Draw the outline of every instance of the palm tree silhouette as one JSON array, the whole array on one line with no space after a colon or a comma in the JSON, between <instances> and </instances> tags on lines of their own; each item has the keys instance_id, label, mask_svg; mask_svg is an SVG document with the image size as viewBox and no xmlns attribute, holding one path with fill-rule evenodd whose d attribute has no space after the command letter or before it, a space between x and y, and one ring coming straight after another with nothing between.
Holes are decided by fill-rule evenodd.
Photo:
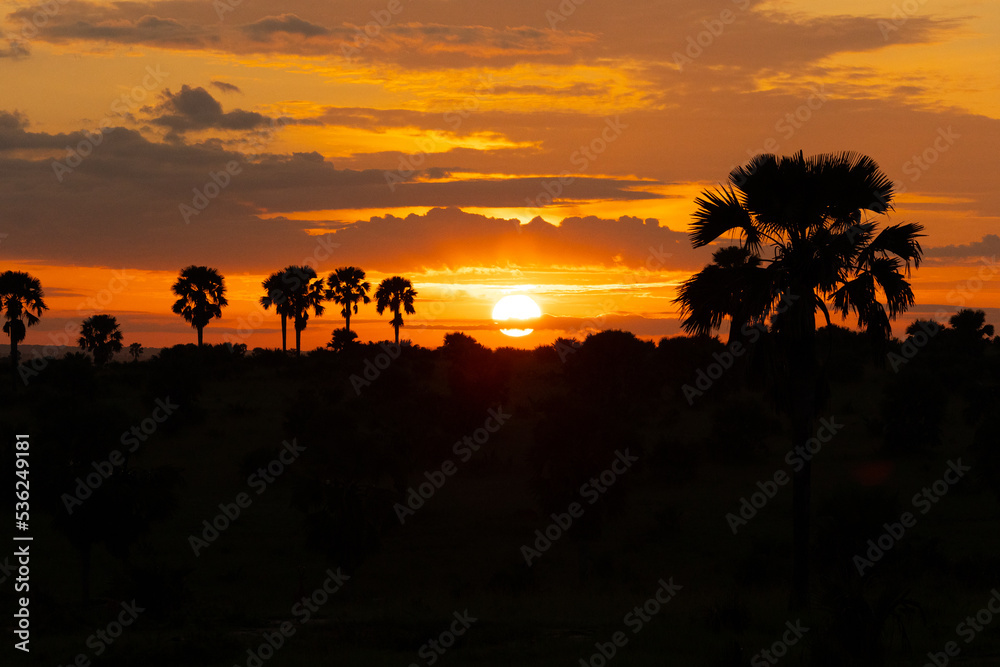
<instances>
[{"instance_id":1,"label":"palm tree silhouette","mask_svg":"<svg viewBox=\"0 0 1000 667\"><path fill-rule=\"evenodd\" d=\"M923 227L912 223L889 225L876 234L877 223L868 220L867 212L885 215L891 207L893 184L870 157L850 152L804 157L801 151L793 156L759 155L731 172L728 186L701 193L690 236L694 247L702 247L729 233L739 233L742 247L764 264L739 291L745 304L740 315L753 322L770 319L790 374L788 408L794 444L801 445L811 436L817 414L815 320L817 310L829 321L828 298L838 313L857 316L858 325L877 343L885 344L891 336L890 321L914 303L912 288L900 271L919 266L922 250L917 240ZM794 555L792 605L801 609L809 605L808 572L811 464L807 462L793 477L793 533ZM733 299L716 291L688 290L678 295L686 331L709 335L726 316L733 317Z\"/></svg>"},{"instance_id":2,"label":"palm tree silhouette","mask_svg":"<svg viewBox=\"0 0 1000 667\"><path fill-rule=\"evenodd\" d=\"M290 266L285 269L282 275L282 280L287 296L287 313L289 317L293 318L296 336L296 355L301 353L301 332L306 328L309 317L309 308L318 316L322 316L324 309L322 303L326 298L326 291L323 279L317 278L317 274L311 266Z\"/></svg>"},{"instance_id":3,"label":"palm tree silhouette","mask_svg":"<svg viewBox=\"0 0 1000 667\"><path fill-rule=\"evenodd\" d=\"M360 268L350 266L339 268L329 275L327 279L329 290L328 298L337 304L342 306L341 314L345 319L345 329L350 331L350 320L352 307L354 314L358 314L358 302L366 304L370 303L371 299L368 295L371 285L365 279L365 272Z\"/></svg>"},{"instance_id":4,"label":"palm tree silhouette","mask_svg":"<svg viewBox=\"0 0 1000 667\"><path fill-rule=\"evenodd\" d=\"M133 362L137 362L140 356L143 354L144 350L143 346L139 342L131 343L128 349L128 353L132 356Z\"/></svg>"},{"instance_id":5,"label":"palm tree silhouette","mask_svg":"<svg viewBox=\"0 0 1000 667\"><path fill-rule=\"evenodd\" d=\"M203 329L212 319L221 317L221 308L229 304L225 296L226 289L224 279L215 268L191 265L182 270L178 279L172 287L173 294L179 297L172 307L173 312L180 315L197 329L198 343L199 348L203 343Z\"/></svg>"},{"instance_id":6,"label":"palm tree silhouette","mask_svg":"<svg viewBox=\"0 0 1000 667\"><path fill-rule=\"evenodd\" d=\"M377 313L381 315L387 308L394 313L394 317L390 324L395 328L395 344L399 345L399 330L404 323L401 311L411 315L415 313L413 302L417 294L409 280L399 276L395 276L385 279L381 282L375 293Z\"/></svg>"},{"instance_id":7,"label":"palm tree silhouette","mask_svg":"<svg viewBox=\"0 0 1000 667\"><path fill-rule=\"evenodd\" d=\"M730 317L729 344L741 339L744 325L750 324L754 314L749 306L748 295L760 289L761 280L767 280L766 272L761 268L761 259L748 248L737 246L727 246L713 252L712 263L680 285L678 301L681 303L714 304L713 308L692 308L686 311L687 317L682 325L687 331L711 331L720 328L725 318Z\"/></svg>"},{"instance_id":8,"label":"palm tree silhouette","mask_svg":"<svg viewBox=\"0 0 1000 667\"><path fill-rule=\"evenodd\" d=\"M81 334L78 340L78 344L81 349L92 352L96 366L102 366L108 361L112 359L114 354L121 351L123 347L122 342L123 336L115 317L107 314L97 314L84 320L81 327Z\"/></svg>"},{"instance_id":9,"label":"palm tree silhouette","mask_svg":"<svg viewBox=\"0 0 1000 667\"><path fill-rule=\"evenodd\" d=\"M265 310L273 306L280 317L282 336L282 350L287 352L287 334L288 302L287 286L283 280L283 277L291 267L287 267L283 270L275 272L262 282L262 286L265 290L265 294L259 301Z\"/></svg>"},{"instance_id":10,"label":"palm tree silhouette","mask_svg":"<svg viewBox=\"0 0 1000 667\"><path fill-rule=\"evenodd\" d=\"M331 341L327 343L326 347L330 348L335 352L342 352L357 344L357 333L345 328L338 328L332 331Z\"/></svg>"},{"instance_id":11,"label":"palm tree silhouette","mask_svg":"<svg viewBox=\"0 0 1000 667\"><path fill-rule=\"evenodd\" d=\"M981 310L963 308L949 318L949 325L965 344L975 344L990 340L994 335L994 325L985 323L986 313Z\"/></svg>"},{"instance_id":12,"label":"palm tree silhouette","mask_svg":"<svg viewBox=\"0 0 1000 667\"><path fill-rule=\"evenodd\" d=\"M43 311L48 309L43 299L44 294L39 280L24 272L7 271L0 275L0 306L4 319L3 332L9 335L11 348L10 357L12 369L12 387L16 392L17 384L17 369L19 357L17 345L26 338L26 329L38 323Z\"/></svg>"}]
</instances>

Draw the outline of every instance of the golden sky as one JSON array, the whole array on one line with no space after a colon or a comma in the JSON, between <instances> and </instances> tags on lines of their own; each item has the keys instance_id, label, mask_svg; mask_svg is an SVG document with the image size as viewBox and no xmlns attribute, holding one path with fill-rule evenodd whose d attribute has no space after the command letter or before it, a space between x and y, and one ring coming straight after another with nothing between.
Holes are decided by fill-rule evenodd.
<instances>
[{"instance_id":1,"label":"golden sky","mask_svg":"<svg viewBox=\"0 0 1000 667\"><path fill-rule=\"evenodd\" d=\"M126 341L158 346L195 340L191 327L170 312L169 287L182 267L195 263L216 267L226 276L231 304L205 331L209 343L241 330L249 347L280 345L277 318L256 306L265 274L307 260L323 275L347 263L363 267L373 283L394 273L410 277L419 293L416 315L408 318L402 337L435 347L448 331L463 330L489 345L533 346L603 328L626 328L648 339L678 333L675 285L707 262L710 249L692 250L686 235L695 196L756 153L858 151L872 156L898 187L891 222L918 221L927 227L927 262L913 274L919 316L945 317L960 306L1000 308L999 272L984 279L981 267L1000 250L1000 197L996 184L1000 99L995 73L1000 41L1000 4L988 0L820 3L803 0L528 1L404 0L305 2L301 0L101 2L54 0L45 4L6 1L0 10L0 254L4 268L27 270L43 281L50 310L26 343L49 344L91 312L110 312L121 321ZM531 293L546 315L533 335L514 340L495 332L489 316L495 300L508 293ZM364 340L390 337L392 330L370 305L351 321ZM333 306L302 335L306 349L324 344L341 321Z\"/></svg>"}]
</instances>

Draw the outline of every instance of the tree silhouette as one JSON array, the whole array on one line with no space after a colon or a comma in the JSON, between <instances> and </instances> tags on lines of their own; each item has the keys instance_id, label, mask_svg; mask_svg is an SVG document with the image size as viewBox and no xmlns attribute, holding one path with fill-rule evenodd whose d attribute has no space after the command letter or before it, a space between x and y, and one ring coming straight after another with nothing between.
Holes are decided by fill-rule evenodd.
<instances>
[{"instance_id":1,"label":"tree silhouette","mask_svg":"<svg viewBox=\"0 0 1000 667\"><path fill-rule=\"evenodd\" d=\"M985 323L986 315L985 311L965 308L960 310L949 319L949 326L954 330L960 341L966 344L979 344L989 341L994 335L994 326Z\"/></svg>"},{"instance_id":2,"label":"tree silhouette","mask_svg":"<svg viewBox=\"0 0 1000 667\"><path fill-rule=\"evenodd\" d=\"M97 314L84 320L81 327L81 334L78 340L78 344L80 348L93 354L96 366L102 366L112 359L115 353L120 352L123 348L122 342L123 336L115 317L107 314Z\"/></svg>"},{"instance_id":3,"label":"tree silhouette","mask_svg":"<svg viewBox=\"0 0 1000 667\"><path fill-rule=\"evenodd\" d=\"M761 267L761 259L749 248L737 246L727 246L714 251L711 264L681 284L679 292L679 303L715 304L714 308L692 308L687 311L687 317L681 326L690 331L708 331L720 328L725 318L730 317L729 343L740 340L743 328L753 316L750 294L760 290L762 281L768 279Z\"/></svg>"},{"instance_id":4,"label":"tree silhouette","mask_svg":"<svg viewBox=\"0 0 1000 667\"><path fill-rule=\"evenodd\" d=\"M729 174L730 185L701 193L690 236L694 247L702 247L729 233L739 233L741 246L763 263L739 292L745 303L741 313L749 322L770 319L789 373L787 409L791 419L793 443L800 446L811 437L817 412L816 313L821 311L830 323L826 299L845 317L853 313L859 325L876 343L885 344L891 336L890 321L914 303L912 289L900 271L919 265L922 251L917 240L923 227L913 223L889 225L876 234L878 224L868 220L867 212L885 215L889 209L894 186L871 158L855 153L821 154L805 158L801 152L791 156L759 155ZM808 461L793 477L793 535L794 553L792 606L801 608L809 606L808 572L811 466ZM706 335L718 327L724 317L733 317L733 300L725 293L689 290L678 295L686 331Z\"/></svg>"},{"instance_id":5,"label":"tree silhouette","mask_svg":"<svg viewBox=\"0 0 1000 667\"><path fill-rule=\"evenodd\" d=\"M356 344L357 333L345 328L338 328L333 330L331 341L325 346L336 352L341 352Z\"/></svg>"},{"instance_id":6,"label":"tree silhouette","mask_svg":"<svg viewBox=\"0 0 1000 667\"><path fill-rule=\"evenodd\" d=\"M26 338L26 328L38 323L43 311L48 309L43 299L44 294L39 280L24 272L7 271L0 275L0 306L4 320L3 332L9 335L11 348L10 357L12 369L12 388L17 389L17 368L19 356L17 345Z\"/></svg>"},{"instance_id":7,"label":"tree silhouette","mask_svg":"<svg viewBox=\"0 0 1000 667\"><path fill-rule=\"evenodd\" d=\"M133 362L137 362L140 356L143 354L144 350L143 346L139 342L131 343L128 349L128 353L132 356Z\"/></svg>"},{"instance_id":8,"label":"tree silhouette","mask_svg":"<svg viewBox=\"0 0 1000 667\"><path fill-rule=\"evenodd\" d=\"M260 300L262 307L266 310L273 306L280 317L282 337L282 350L287 352L287 331L288 305L288 288L283 279L290 267L286 267L286 269L272 273L266 280L262 282L262 286L265 290L265 294Z\"/></svg>"},{"instance_id":9,"label":"tree silhouette","mask_svg":"<svg viewBox=\"0 0 1000 667\"><path fill-rule=\"evenodd\" d=\"M209 267L191 265L182 270L178 279L172 287L173 294L179 297L172 307L173 312L180 315L197 329L199 348L203 343L203 329L212 319L221 317L221 309L228 304L225 294L226 289L224 279L217 270Z\"/></svg>"},{"instance_id":10,"label":"tree silhouette","mask_svg":"<svg viewBox=\"0 0 1000 667\"><path fill-rule=\"evenodd\" d=\"M282 275L282 280L287 298L287 315L293 319L296 336L296 355L301 353L301 332L306 328L309 317L309 310L312 309L317 316L322 316L324 309L322 303L326 298L326 291L323 279L318 278L314 268L307 266L290 266L285 269Z\"/></svg>"},{"instance_id":11,"label":"tree silhouette","mask_svg":"<svg viewBox=\"0 0 1000 667\"><path fill-rule=\"evenodd\" d=\"M411 315L415 313L413 303L417 294L409 280L399 276L393 276L382 281L376 291L375 295L377 312L381 315L387 308L394 313L394 317L390 324L395 328L395 343L399 345L399 330L404 323L401 311Z\"/></svg>"},{"instance_id":12,"label":"tree silhouette","mask_svg":"<svg viewBox=\"0 0 1000 667\"><path fill-rule=\"evenodd\" d=\"M341 314L345 319L345 329L350 331L350 320L352 307L354 314L358 314L358 303L368 304L372 299L367 295L371 288L370 283L365 280L365 272L360 268L350 266L338 268L328 276L327 281L329 288L328 298L337 304L342 306Z\"/></svg>"}]
</instances>

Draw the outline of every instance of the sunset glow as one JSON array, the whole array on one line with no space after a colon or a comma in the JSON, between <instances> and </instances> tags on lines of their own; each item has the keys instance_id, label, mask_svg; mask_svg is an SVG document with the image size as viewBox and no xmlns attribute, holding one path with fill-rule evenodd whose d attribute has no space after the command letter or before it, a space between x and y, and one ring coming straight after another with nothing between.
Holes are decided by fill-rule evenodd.
<instances>
[{"instance_id":1,"label":"sunset glow","mask_svg":"<svg viewBox=\"0 0 1000 667\"><path fill-rule=\"evenodd\" d=\"M619 5L582 2L570 13L525 1L484 10L453 3L402 3L389 15L384 2L283 3L71 2L45 6L9 5L2 19L0 142L3 259L41 279L52 309L30 333L28 343L55 344L121 272L138 277L98 306L119 318L127 341L159 346L191 341L191 328L170 312L169 285L180 269L192 264L216 267L226 277L230 304L204 332L208 343L238 338L252 348L279 345L277 315L260 312L261 280L285 265L308 264L323 278L339 266L361 266L374 282L395 274L409 278L417 291L416 312L403 326L404 339L436 347L448 331L465 331L487 345L537 345L606 328L625 328L648 340L678 334L676 286L708 262L715 246L693 249L687 235L696 198L758 152L808 154L854 150L872 156L895 184L894 206L885 223L919 222L926 227L924 264L911 274L917 304L894 325L897 335L913 317L946 317L963 304L1000 314L998 280L977 277L1000 249L1000 203L993 176L1000 118L997 87L990 74L1000 31L1000 10L990 4L913 3L913 11L861 2L838 3L835 12L808 2L728 0L713 8L690 0ZM511 339L494 328L489 307L529 280L548 305L532 336ZM306 348L323 346L343 320L331 307L301 333ZM352 320L362 341L387 337L388 319L363 305Z\"/></svg>"}]
</instances>

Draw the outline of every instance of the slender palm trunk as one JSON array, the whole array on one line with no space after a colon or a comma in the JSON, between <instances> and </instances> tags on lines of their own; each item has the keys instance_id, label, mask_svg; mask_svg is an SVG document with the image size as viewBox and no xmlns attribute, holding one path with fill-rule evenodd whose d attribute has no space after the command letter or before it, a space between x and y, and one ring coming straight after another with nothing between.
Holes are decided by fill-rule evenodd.
<instances>
[{"instance_id":1,"label":"slender palm trunk","mask_svg":"<svg viewBox=\"0 0 1000 667\"><path fill-rule=\"evenodd\" d=\"M788 342L791 400L791 414L793 446L800 447L805 445L814 432L816 379L815 356L815 314L813 309L814 297L811 290L803 290L798 304L791 314L791 338ZM806 460L801 468L793 474L793 588L791 607L797 610L808 609L810 601L810 590L809 581L811 498L811 461Z\"/></svg>"},{"instance_id":2,"label":"slender palm trunk","mask_svg":"<svg viewBox=\"0 0 1000 667\"><path fill-rule=\"evenodd\" d=\"M301 346L301 333L302 329L296 324L295 330L296 344L296 356L300 356Z\"/></svg>"},{"instance_id":3,"label":"slender palm trunk","mask_svg":"<svg viewBox=\"0 0 1000 667\"><path fill-rule=\"evenodd\" d=\"M287 316L283 314L281 316L282 349L283 352L287 352Z\"/></svg>"},{"instance_id":4,"label":"slender palm trunk","mask_svg":"<svg viewBox=\"0 0 1000 667\"><path fill-rule=\"evenodd\" d=\"M203 327L197 327L198 347L202 347L203 343Z\"/></svg>"},{"instance_id":5,"label":"slender palm trunk","mask_svg":"<svg viewBox=\"0 0 1000 667\"><path fill-rule=\"evenodd\" d=\"M399 344L399 332L400 328L399 324L395 324L394 326L395 332L395 343L397 347Z\"/></svg>"},{"instance_id":6,"label":"slender palm trunk","mask_svg":"<svg viewBox=\"0 0 1000 667\"><path fill-rule=\"evenodd\" d=\"M10 354L12 375L12 390L17 392L18 386L18 359L17 342L12 332L11 337L11 350Z\"/></svg>"},{"instance_id":7,"label":"slender palm trunk","mask_svg":"<svg viewBox=\"0 0 1000 667\"><path fill-rule=\"evenodd\" d=\"M351 315L350 308L350 304L348 304L345 310L346 314L345 315L345 329L350 332L350 319Z\"/></svg>"}]
</instances>

